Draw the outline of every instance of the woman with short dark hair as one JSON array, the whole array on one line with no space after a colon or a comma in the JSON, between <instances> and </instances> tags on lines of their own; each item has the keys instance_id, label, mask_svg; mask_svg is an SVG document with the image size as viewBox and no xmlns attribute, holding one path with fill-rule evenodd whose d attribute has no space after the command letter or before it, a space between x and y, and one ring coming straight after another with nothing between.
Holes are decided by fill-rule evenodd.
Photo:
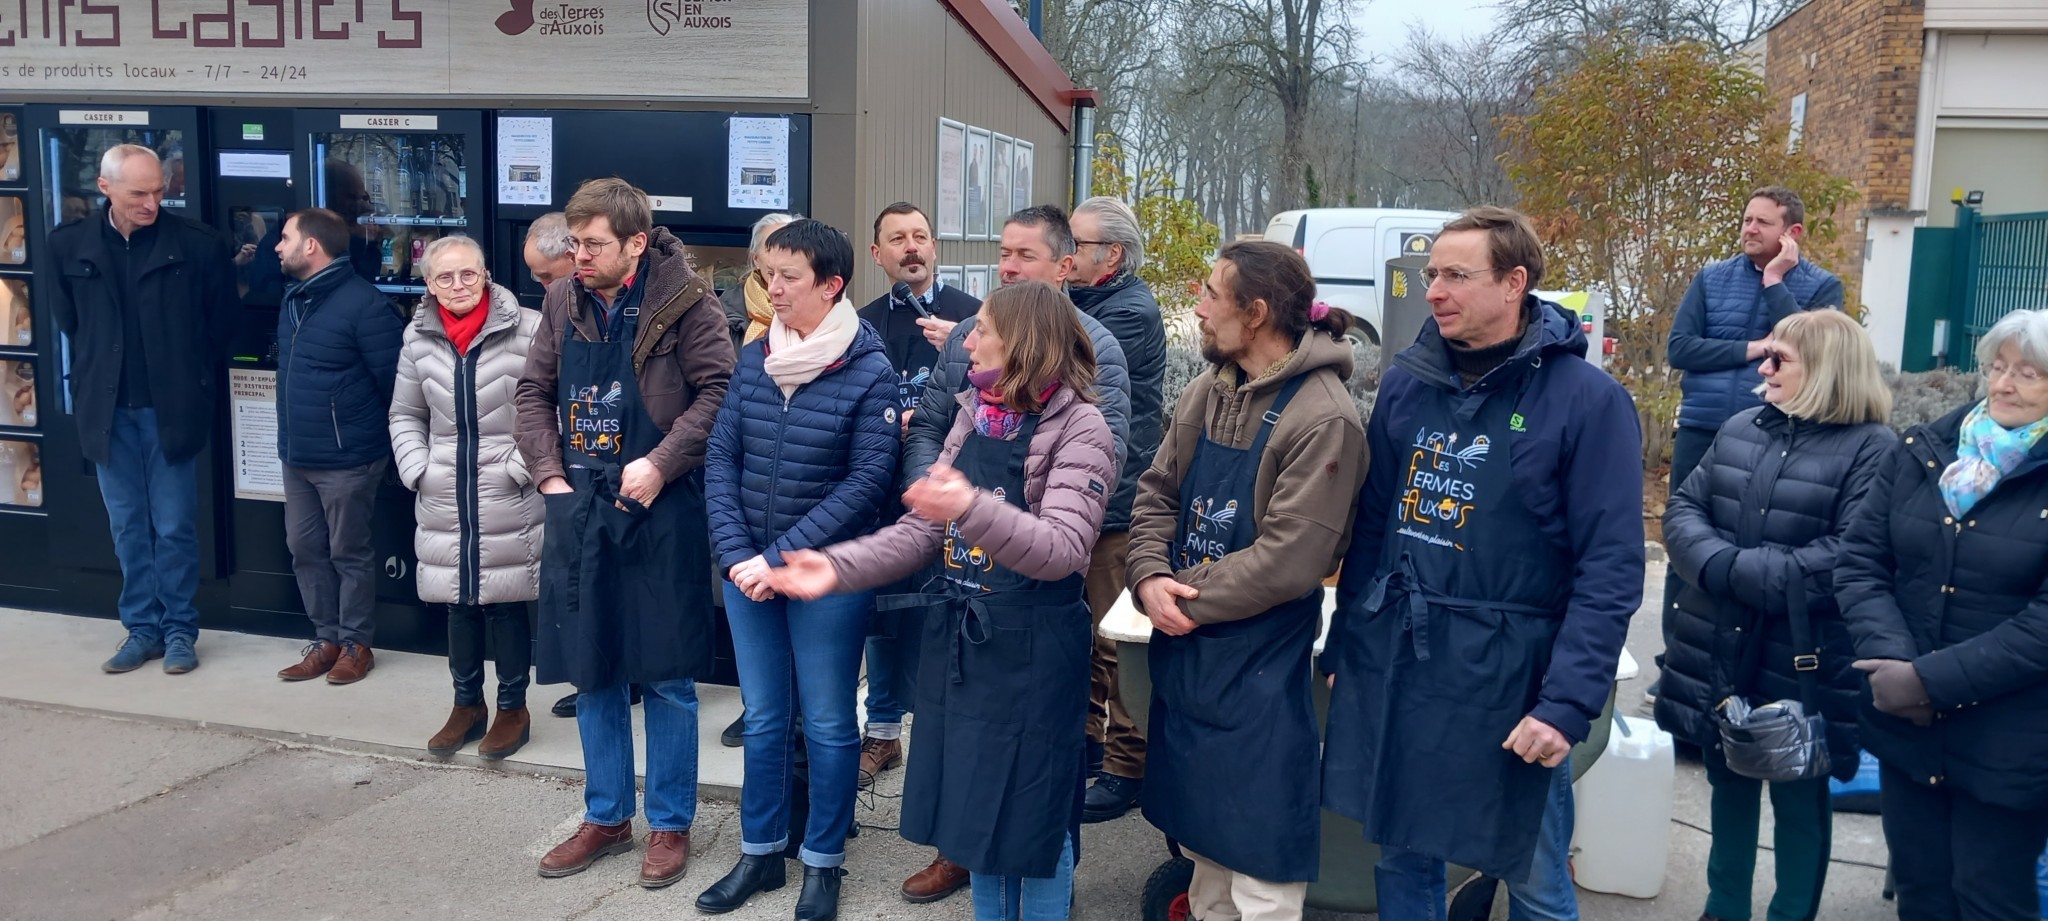
<instances>
[{"instance_id":1,"label":"woman with short dark hair","mask_svg":"<svg viewBox=\"0 0 2048 921\"><path fill-rule=\"evenodd\" d=\"M759 259L775 315L765 335L745 345L710 439L705 471L708 509L745 709L740 862L696 901L701 912L720 913L739 908L754 894L783 886L790 820L795 720L800 710L809 767L809 811L799 854L805 875L796 913L798 921L834 918L857 784L860 733L854 707L871 602L866 593L805 600L778 596L764 576L788 554L856 537L871 530L895 481L900 432L896 406L897 377L879 336L842 295L853 268L852 248L844 233L814 220L796 220L779 228L765 240Z\"/></svg>"}]
</instances>

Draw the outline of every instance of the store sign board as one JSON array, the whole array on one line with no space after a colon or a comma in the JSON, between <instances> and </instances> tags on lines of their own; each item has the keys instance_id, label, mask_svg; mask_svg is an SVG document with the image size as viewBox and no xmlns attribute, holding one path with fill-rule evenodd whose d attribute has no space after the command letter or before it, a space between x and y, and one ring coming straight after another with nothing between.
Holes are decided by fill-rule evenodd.
<instances>
[{"instance_id":1,"label":"store sign board","mask_svg":"<svg viewBox=\"0 0 2048 921\"><path fill-rule=\"evenodd\" d=\"M107 126L148 126L150 119L148 110L75 110L65 109L59 111L59 124L66 125Z\"/></svg>"},{"instance_id":2,"label":"store sign board","mask_svg":"<svg viewBox=\"0 0 2048 921\"><path fill-rule=\"evenodd\" d=\"M105 0L90 3L0 2L0 92L331 95L627 98L648 96L802 99L808 97L808 0L359 0Z\"/></svg>"},{"instance_id":3,"label":"store sign board","mask_svg":"<svg viewBox=\"0 0 2048 921\"><path fill-rule=\"evenodd\" d=\"M438 116L423 115L375 114L360 115L344 114L339 117L339 127L344 130L403 131L438 131Z\"/></svg>"}]
</instances>

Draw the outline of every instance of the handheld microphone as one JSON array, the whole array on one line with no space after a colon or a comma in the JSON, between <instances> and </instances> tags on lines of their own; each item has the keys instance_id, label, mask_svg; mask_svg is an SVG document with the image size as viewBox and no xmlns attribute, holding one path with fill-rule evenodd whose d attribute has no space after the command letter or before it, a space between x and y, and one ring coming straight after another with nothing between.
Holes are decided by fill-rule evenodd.
<instances>
[{"instance_id":1,"label":"handheld microphone","mask_svg":"<svg viewBox=\"0 0 2048 921\"><path fill-rule=\"evenodd\" d=\"M894 284L891 289L891 296L899 301L906 302L923 318L930 319L935 317L921 300L917 299L907 283L899 281Z\"/></svg>"}]
</instances>

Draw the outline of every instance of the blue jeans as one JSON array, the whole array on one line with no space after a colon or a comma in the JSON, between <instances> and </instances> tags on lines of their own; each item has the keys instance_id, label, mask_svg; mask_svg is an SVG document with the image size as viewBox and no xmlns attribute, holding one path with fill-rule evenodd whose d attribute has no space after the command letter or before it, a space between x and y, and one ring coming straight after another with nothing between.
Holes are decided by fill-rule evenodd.
<instances>
[{"instance_id":1,"label":"blue jeans","mask_svg":"<svg viewBox=\"0 0 2048 921\"><path fill-rule=\"evenodd\" d=\"M155 409L116 408L111 433L111 462L97 467L99 487L108 513L114 548L124 578L117 605L123 626L150 643L160 643L172 637L197 638L199 616L193 600L199 581L199 550L196 525L198 503L195 457L173 462L162 453Z\"/></svg>"},{"instance_id":2,"label":"blue jeans","mask_svg":"<svg viewBox=\"0 0 2048 921\"><path fill-rule=\"evenodd\" d=\"M971 873L971 893L975 921L1066 921L1071 909L1075 860L1074 840L1071 833L1063 842L1060 860L1054 876L1047 878L1035 878Z\"/></svg>"},{"instance_id":3,"label":"blue jeans","mask_svg":"<svg viewBox=\"0 0 2048 921\"><path fill-rule=\"evenodd\" d=\"M698 702L694 680L686 678L642 684L647 749L645 796L649 830L688 832L695 818L698 763ZM622 684L607 688L579 690L576 719L584 753L586 776L586 822L610 826L629 821L635 814L635 779L629 686Z\"/></svg>"},{"instance_id":4,"label":"blue jeans","mask_svg":"<svg viewBox=\"0 0 2048 921\"><path fill-rule=\"evenodd\" d=\"M1579 912L1568 863L1575 818L1571 772L1568 762L1553 771L1554 778L1541 823L1530 880L1508 883L1510 921L1578 921ZM1441 921L1447 913L1446 871L1444 862L1412 851L1386 848L1375 870L1380 918L1384 921Z\"/></svg>"},{"instance_id":5,"label":"blue jeans","mask_svg":"<svg viewBox=\"0 0 2048 921\"><path fill-rule=\"evenodd\" d=\"M852 823L859 764L859 733L854 704L871 596L865 592L828 596L808 602L778 597L765 602L753 602L729 582L723 586L744 705L744 778L741 798L742 854L759 856L779 853L788 845L794 770L794 712L800 704L809 766L809 811L799 858L808 867L837 867L843 865L845 840Z\"/></svg>"},{"instance_id":6,"label":"blue jeans","mask_svg":"<svg viewBox=\"0 0 2048 921\"><path fill-rule=\"evenodd\" d=\"M903 718L909 712L913 678L906 656L915 651L916 636L903 637L878 635L868 637L864 646L868 687L865 702L869 735L879 738L900 738Z\"/></svg>"}]
</instances>

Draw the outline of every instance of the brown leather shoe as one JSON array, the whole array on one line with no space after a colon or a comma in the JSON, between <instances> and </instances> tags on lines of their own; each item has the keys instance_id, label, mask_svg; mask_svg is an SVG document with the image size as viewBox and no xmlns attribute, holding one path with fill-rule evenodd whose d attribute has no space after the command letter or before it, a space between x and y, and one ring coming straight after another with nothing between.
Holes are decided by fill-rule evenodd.
<instances>
[{"instance_id":1,"label":"brown leather shoe","mask_svg":"<svg viewBox=\"0 0 2048 921\"><path fill-rule=\"evenodd\" d=\"M657 889L671 885L684 876L688 862L690 847L689 832L653 831L650 835L643 863L639 884L642 888Z\"/></svg>"},{"instance_id":2,"label":"brown leather shoe","mask_svg":"<svg viewBox=\"0 0 2048 921\"><path fill-rule=\"evenodd\" d=\"M374 668L374 657L370 648L353 642L344 642L338 657L327 675L327 683L334 685L342 685L351 684L361 680Z\"/></svg>"},{"instance_id":3,"label":"brown leather shoe","mask_svg":"<svg viewBox=\"0 0 2048 921\"><path fill-rule=\"evenodd\" d=\"M900 739L881 739L869 737L862 740L860 752L858 782L859 788L870 788L881 772L902 764L903 754Z\"/></svg>"},{"instance_id":4,"label":"brown leather shoe","mask_svg":"<svg viewBox=\"0 0 2048 921\"><path fill-rule=\"evenodd\" d=\"M911 876L901 887L901 894L905 901L916 904L923 904L937 901L970 884L969 870L939 856L928 867Z\"/></svg>"},{"instance_id":5,"label":"brown leather shoe","mask_svg":"<svg viewBox=\"0 0 2048 921\"><path fill-rule=\"evenodd\" d=\"M481 757L492 760L499 760L510 756L518 751L529 741L531 721L529 711L523 707L514 709L500 709L478 749L478 753Z\"/></svg>"},{"instance_id":6,"label":"brown leather shoe","mask_svg":"<svg viewBox=\"0 0 2048 921\"><path fill-rule=\"evenodd\" d=\"M287 681L301 681L311 679L327 673L332 669L340 656L341 650L339 645L328 641L316 639L302 650L304 658L297 664L281 670L277 673L280 678Z\"/></svg>"},{"instance_id":7,"label":"brown leather shoe","mask_svg":"<svg viewBox=\"0 0 2048 921\"><path fill-rule=\"evenodd\" d=\"M484 730L488 717L488 710L483 706L454 706L446 723L428 742L428 750L431 754L442 757L452 755L468 743L484 737Z\"/></svg>"},{"instance_id":8,"label":"brown leather shoe","mask_svg":"<svg viewBox=\"0 0 2048 921\"><path fill-rule=\"evenodd\" d=\"M539 875L548 878L564 877L585 871L598 857L627 852L634 848L631 821L613 826L605 826L583 821L572 836L543 856L539 866Z\"/></svg>"}]
</instances>

